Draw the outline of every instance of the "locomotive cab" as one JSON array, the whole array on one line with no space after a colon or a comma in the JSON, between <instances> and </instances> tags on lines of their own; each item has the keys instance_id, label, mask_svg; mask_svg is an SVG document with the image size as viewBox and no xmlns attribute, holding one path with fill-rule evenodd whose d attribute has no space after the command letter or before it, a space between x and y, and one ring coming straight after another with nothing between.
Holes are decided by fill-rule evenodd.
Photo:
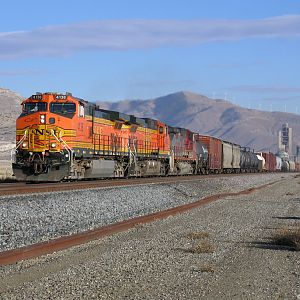
<instances>
[{"instance_id":1,"label":"locomotive cab","mask_svg":"<svg viewBox=\"0 0 300 300\"><path fill-rule=\"evenodd\" d=\"M48 93L42 94L38 93L22 102L22 111L16 122L16 145L15 160L13 164L13 169L16 176L19 180L36 181L57 181L67 176L72 158L73 154L72 148L72 136L76 135L73 125L73 120L80 117L79 111L84 117L84 111L83 104L79 104L78 100L74 98L69 94L64 95L53 93Z\"/></svg>"}]
</instances>

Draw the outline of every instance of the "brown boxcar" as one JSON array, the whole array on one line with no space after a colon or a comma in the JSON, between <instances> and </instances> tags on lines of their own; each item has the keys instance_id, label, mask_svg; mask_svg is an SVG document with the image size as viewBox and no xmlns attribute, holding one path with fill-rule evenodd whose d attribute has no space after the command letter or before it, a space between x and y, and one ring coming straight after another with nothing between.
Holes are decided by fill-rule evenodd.
<instances>
[{"instance_id":1,"label":"brown boxcar","mask_svg":"<svg viewBox=\"0 0 300 300\"><path fill-rule=\"evenodd\" d=\"M270 152L269 155L270 153L270 165L269 163L270 170L271 172L275 172L276 171L276 167L277 163L276 162L276 158L275 154L274 154Z\"/></svg>"},{"instance_id":2,"label":"brown boxcar","mask_svg":"<svg viewBox=\"0 0 300 300\"><path fill-rule=\"evenodd\" d=\"M276 171L276 157L273 153L269 152L268 153L264 152L262 152L262 156L264 157L265 161L265 171L269 172L273 172Z\"/></svg>"},{"instance_id":3,"label":"brown boxcar","mask_svg":"<svg viewBox=\"0 0 300 300\"><path fill-rule=\"evenodd\" d=\"M299 162L295 162L295 171L299 172L300 170L300 163Z\"/></svg>"},{"instance_id":4,"label":"brown boxcar","mask_svg":"<svg viewBox=\"0 0 300 300\"><path fill-rule=\"evenodd\" d=\"M202 142L207 148L208 152L208 164L209 168L211 171L216 173L221 172L222 168L222 142L220 139L208 136L201 135L197 135L196 138Z\"/></svg>"}]
</instances>

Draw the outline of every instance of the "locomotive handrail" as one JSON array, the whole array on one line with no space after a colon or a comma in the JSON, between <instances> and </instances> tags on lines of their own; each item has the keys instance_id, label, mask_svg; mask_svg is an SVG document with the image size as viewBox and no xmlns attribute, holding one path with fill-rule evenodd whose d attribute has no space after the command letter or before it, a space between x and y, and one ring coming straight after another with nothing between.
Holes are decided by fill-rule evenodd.
<instances>
[{"instance_id":1,"label":"locomotive handrail","mask_svg":"<svg viewBox=\"0 0 300 300\"><path fill-rule=\"evenodd\" d=\"M24 135L23 136L16 146L15 149L16 151L18 149L25 139L26 138L28 129L26 129Z\"/></svg>"},{"instance_id":2,"label":"locomotive handrail","mask_svg":"<svg viewBox=\"0 0 300 300\"><path fill-rule=\"evenodd\" d=\"M136 163L136 157L137 153L136 149L135 144L136 139L132 139L133 151L132 150L130 145L131 143L130 144L130 139L128 139L128 146L129 154L130 166L133 162Z\"/></svg>"},{"instance_id":3,"label":"locomotive handrail","mask_svg":"<svg viewBox=\"0 0 300 300\"><path fill-rule=\"evenodd\" d=\"M66 162L70 162L72 167L72 157L73 151L65 141L63 140L61 136L60 137L59 139L55 134L55 133L53 129L51 130L52 134L58 142L62 143L63 147L65 147L65 148L68 152L69 156L69 160Z\"/></svg>"},{"instance_id":4,"label":"locomotive handrail","mask_svg":"<svg viewBox=\"0 0 300 300\"><path fill-rule=\"evenodd\" d=\"M28 130L29 129L26 129L23 136L20 140L16 145L16 147L11 149L11 161L15 162L15 158L16 158L15 156L18 148L19 148L26 138Z\"/></svg>"}]
</instances>

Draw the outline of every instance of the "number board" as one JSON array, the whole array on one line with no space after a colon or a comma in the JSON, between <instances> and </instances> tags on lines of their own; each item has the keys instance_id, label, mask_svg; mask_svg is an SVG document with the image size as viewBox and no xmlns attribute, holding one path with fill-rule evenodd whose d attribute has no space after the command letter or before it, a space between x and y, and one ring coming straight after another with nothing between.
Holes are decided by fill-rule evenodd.
<instances>
[{"instance_id":1,"label":"number board","mask_svg":"<svg viewBox=\"0 0 300 300\"><path fill-rule=\"evenodd\" d=\"M65 95L56 95L55 98L57 100L63 100L67 99L67 96Z\"/></svg>"},{"instance_id":2,"label":"number board","mask_svg":"<svg viewBox=\"0 0 300 300\"><path fill-rule=\"evenodd\" d=\"M42 100L42 95L33 95L32 94L31 99L36 100Z\"/></svg>"}]
</instances>

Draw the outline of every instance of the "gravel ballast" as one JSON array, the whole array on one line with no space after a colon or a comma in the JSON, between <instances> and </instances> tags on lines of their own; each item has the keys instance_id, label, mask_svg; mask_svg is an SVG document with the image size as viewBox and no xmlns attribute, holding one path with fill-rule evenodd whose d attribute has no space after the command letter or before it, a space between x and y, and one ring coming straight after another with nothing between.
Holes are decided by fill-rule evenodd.
<instances>
[{"instance_id":1,"label":"gravel ballast","mask_svg":"<svg viewBox=\"0 0 300 300\"><path fill-rule=\"evenodd\" d=\"M278 229L300 227L300 177L287 176L282 181L248 195L227 197L192 211L146 225L138 226L134 229L53 254L0 268L0 299L7 299L220 299L300 299L300 270L299 253L272 243L271 237Z\"/></svg>"},{"instance_id":2,"label":"gravel ballast","mask_svg":"<svg viewBox=\"0 0 300 300\"><path fill-rule=\"evenodd\" d=\"M276 173L278 174L253 174L245 176L241 176L206 178L199 180L177 183L142 185L126 187L84 190L26 195L0 197L0 251L12 249L62 236L80 232L124 220L192 202L211 195L227 192L236 192L284 178L292 177L291 174Z\"/></svg>"}]
</instances>

